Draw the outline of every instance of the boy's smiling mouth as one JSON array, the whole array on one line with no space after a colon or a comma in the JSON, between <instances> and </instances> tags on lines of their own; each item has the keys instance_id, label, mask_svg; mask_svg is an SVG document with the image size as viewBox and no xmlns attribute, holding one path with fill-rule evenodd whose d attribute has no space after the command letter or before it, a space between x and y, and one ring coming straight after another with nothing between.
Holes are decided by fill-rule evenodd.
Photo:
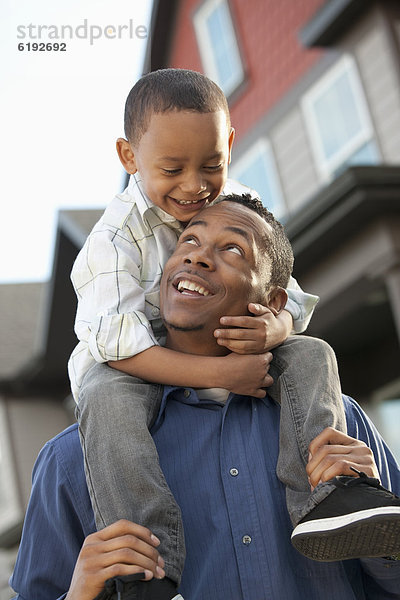
<instances>
[{"instance_id":1,"label":"boy's smiling mouth","mask_svg":"<svg viewBox=\"0 0 400 600\"><path fill-rule=\"evenodd\" d=\"M201 203L207 204L209 201L210 195L207 196L207 197L195 199L193 200L180 200L169 196L169 198L179 205L181 206L194 205Z\"/></svg>"}]
</instances>

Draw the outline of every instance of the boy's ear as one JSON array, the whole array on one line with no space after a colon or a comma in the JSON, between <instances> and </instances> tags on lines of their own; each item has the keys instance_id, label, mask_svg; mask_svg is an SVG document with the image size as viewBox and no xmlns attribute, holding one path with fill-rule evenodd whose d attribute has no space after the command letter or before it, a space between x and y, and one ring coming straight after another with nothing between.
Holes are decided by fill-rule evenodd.
<instances>
[{"instance_id":1,"label":"boy's ear","mask_svg":"<svg viewBox=\"0 0 400 600\"><path fill-rule=\"evenodd\" d=\"M231 155L232 147L235 135L235 129L233 128L231 128L229 136L228 144L229 150L228 164L230 164L231 160Z\"/></svg>"},{"instance_id":2,"label":"boy's ear","mask_svg":"<svg viewBox=\"0 0 400 600\"><path fill-rule=\"evenodd\" d=\"M116 147L119 158L125 170L130 174L136 173L137 169L135 158L132 148L130 144L126 139L122 138L118 138L116 143Z\"/></svg>"},{"instance_id":3,"label":"boy's ear","mask_svg":"<svg viewBox=\"0 0 400 600\"><path fill-rule=\"evenodd\" d=\"M285 308L287 302L288 296L286 290L281 287L275 287L267 294L266 306L273 312L277 315Z\"/></svg>"}]
</instances>

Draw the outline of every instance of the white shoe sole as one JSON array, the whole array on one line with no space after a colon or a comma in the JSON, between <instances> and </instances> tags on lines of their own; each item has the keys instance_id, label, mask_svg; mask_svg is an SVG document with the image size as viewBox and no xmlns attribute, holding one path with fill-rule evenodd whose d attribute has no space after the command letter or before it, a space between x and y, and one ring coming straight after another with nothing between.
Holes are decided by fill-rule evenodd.
<instances>
[{"instance_id":1,"label":"white shoe sole","mask_svg":"<svg viewBox=\"0 0 400 600\"><path fill-rule=\"evenodd\" d=\"M387 556L400 553L400 507L383 507L365 510L337 517L315 520L299 524L294 530L291 537L293 546L303 555L314 560L324 562L337 561L355 558Z\"/></svg>"},{"instance_id":2,"label":"white shoe sole","mask_svg":"<svg viewBox=\"0 0 400 600\"><path fill-rule=\"evenodd\" d=\"M372 517L387 516L398 516L400 519L400 507L379 507L377 508L364 510L340 516L323 519L313 520L297 525L292 534L292 539L298 535L309 533L316 533L327 532L351 525L360 521L365 521L371 519Z\"/></svg>"}]
</instances>

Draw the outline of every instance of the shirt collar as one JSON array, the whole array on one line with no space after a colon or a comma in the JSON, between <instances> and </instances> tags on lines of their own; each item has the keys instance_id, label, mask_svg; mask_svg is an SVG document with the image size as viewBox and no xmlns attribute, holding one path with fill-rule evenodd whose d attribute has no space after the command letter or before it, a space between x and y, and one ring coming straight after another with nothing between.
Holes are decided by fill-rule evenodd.
<instances>
[{"instance_id":1,"label":"shirt collar","mask_svg":"<svg viewBox=\"0 0 400 600\"><path fill-rule=\"evenodd\" d=\"M151 428L153 434L161 425L166 406L168 400L174 400L187 405L197 406L200 408L204 408L227 411L231 402L241 398L248 398L248 397L237 395L231 392L225 404L209 399L200 399L195 389L176 386L164 386L163 395L158 415ZM266 398L258 399L260 401L268 407L275 404L273 400L267 394Z\"/></svg>"},{"instance_id":2,"label":"shirt collar","mask_svg":"<svg viewBox=\"0 0 400 600\"><path fill-rule=\"evenodd\" d=\"M150 216L155 214L162 222L173 228L182 230L182 225L179 221L159 207L154 204L147 195L144 190L142 180L139 171L130 175L130 177L127 190L129 195L133 197L143 222L149 229L151 231L150 221Z\"/></svg>"}]
</instances>

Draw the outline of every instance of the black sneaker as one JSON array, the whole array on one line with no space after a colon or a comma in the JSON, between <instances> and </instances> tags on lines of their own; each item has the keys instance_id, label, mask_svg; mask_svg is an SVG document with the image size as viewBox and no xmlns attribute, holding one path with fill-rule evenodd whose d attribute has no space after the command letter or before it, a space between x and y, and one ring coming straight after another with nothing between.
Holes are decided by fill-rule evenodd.
<instances>
[{"instance_id":1,"label":"black sneaker","mask_svg":"<svg viewBox=\"0 0 400 600\"><path fill-rule=\"evenodd\" d=\"M143 581L145 573L138 573L133 575L119 576L106 580L104 590L93 600L183 600L183 597L177 593L176 586L170 579L166 578L161 580L153 579L149 581Z\"/></svg>"},{"instance_id":2,"label":"black sneaker","mask_svg":"<svg viewBox=\"0 0 400 600\"><path fill-rule=\"evenodd\" d=\"M291 538L293 546L302 554L311 559L324 562L366 557L382 557L398 554L400 550L400 498L380 485L379 480L369 477L364 473L356 471L360 477L340 476L330 480L338 487L334 491L303 518L293 531Z\"/></svg>"}]
</instances>

